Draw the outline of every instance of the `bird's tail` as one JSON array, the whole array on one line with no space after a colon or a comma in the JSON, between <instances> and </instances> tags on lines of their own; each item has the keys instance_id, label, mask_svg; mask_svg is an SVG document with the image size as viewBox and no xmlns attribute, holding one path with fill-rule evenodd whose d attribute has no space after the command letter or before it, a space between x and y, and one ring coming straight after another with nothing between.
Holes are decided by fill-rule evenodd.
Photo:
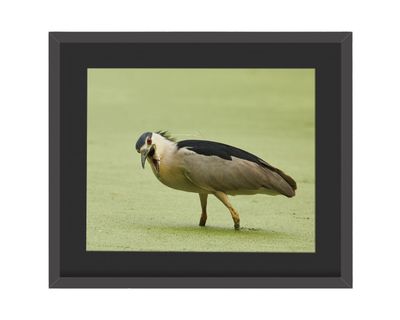
<instances>
[{"instance_id":1,"label":"bird's tail","mask_svg":"<svg viewBox=\"0 0 400 320\"><path fill-rule=\"evenodd\" d=\"M295 194L295 190L297 189L297 185L295 180L291 177L279 169L271 165L265 161L261 159L257 159L259 160L261 165L265 167L279 175L287 184L287 187L284 188L284 194L289 197L293 197Z\"/></svg>"},{"instance_id":2,"label":"bird's tail","mask_svg":"<svg viewBox=\"0 0 400 320\"><path fill-rule=\"evenodd\" d=\"M289 198L291 198L295 196L296 194L295 190L297 189L297 185L293 178L289 176L285 173L282 171L278 169L276 169L275 173L279 174L282 179L285 180L284 184L286 185L281 187L284 195Z\"/></svg>"},{"instance_id":3,"label":"bird's tail","mask_svg":"<svg viewBox=\"0 0 400 320\"><path fill-rule=\"evenodd\" d=\"M293 178L286 174L282 171L278 169L275 170L277 170L276 172L290 185L293 190L296 190L297 188L297 184L295 180Z\"/></svg>"}]
</instances>

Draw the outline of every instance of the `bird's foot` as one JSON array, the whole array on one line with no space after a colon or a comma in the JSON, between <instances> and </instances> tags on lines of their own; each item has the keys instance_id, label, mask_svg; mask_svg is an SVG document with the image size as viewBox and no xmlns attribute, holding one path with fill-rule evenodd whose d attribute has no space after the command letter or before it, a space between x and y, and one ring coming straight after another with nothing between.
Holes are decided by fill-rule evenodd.
<instances>
[{"instance_id":1,"label":"bird's foot","mask_svg":"<svg viewBox=\"0 0 400 320\"><path fill-rule=\"evenodd\" d=\"M234 224L234 228L237 232L237 230L240 230L240 223L236 223Z\"/></svg>"},{"instance_id":2,"label":"bird's foot","mask_svg":"<svg viewBox=\"0 0 400 320\"><path fill-rule=\"evenodd\" d=\"M206 218L201 217L203 218L200 219L199 226L204 227L206 224Z\"/></svg>"}]
</instances>

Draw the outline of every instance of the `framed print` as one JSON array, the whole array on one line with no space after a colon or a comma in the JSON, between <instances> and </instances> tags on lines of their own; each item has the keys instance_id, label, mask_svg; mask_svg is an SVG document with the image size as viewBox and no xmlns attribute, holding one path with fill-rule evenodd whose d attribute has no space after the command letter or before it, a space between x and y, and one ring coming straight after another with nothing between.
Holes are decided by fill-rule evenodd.
<instances>
[{"instance_id":1,"label":"framed print","mask_svg":"<svg viewBox=\"0 0 400 320\"><path fill-rule=\"evenodd\" d=\"M50 62L49 91L50 135L49 286L53 288L80 287L234 287L331 287L352 288L352 34L348 32L296 33L172 33L120 33L50 32L49 37Z\"/></svg>"}]
</instances>

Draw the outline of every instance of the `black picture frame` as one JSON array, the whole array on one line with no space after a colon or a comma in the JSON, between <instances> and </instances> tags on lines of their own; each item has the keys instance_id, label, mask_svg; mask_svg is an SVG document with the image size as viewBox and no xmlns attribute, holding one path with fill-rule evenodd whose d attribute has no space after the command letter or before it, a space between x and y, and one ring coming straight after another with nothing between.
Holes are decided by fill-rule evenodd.
<instances>
[{"instance_id":1,"label":"black picture frame","mask_svg":"<svg viewBox=\"0 0 400 320\"><path fill-rule=\"evenodd\" d=\"M352 32L243 32L160 32L152 33L110 32L49 32L49 280L49 288L123 288L128 287L219 288L352 288ZM130 252L89 252L85 251L86 205L86 71L88 67L186 68L244 68L316 68L316 253L222 253Z\"/></svg>"}]
</instances>

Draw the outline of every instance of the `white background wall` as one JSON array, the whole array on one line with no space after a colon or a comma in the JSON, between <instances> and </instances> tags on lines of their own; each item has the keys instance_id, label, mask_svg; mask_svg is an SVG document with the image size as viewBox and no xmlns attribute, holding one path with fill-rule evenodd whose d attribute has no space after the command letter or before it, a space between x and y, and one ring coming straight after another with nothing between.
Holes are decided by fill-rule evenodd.
<instances>
[{"instance_id":1,"label":"white background wall","mask_svg":"<svg viewBox=\"0 0 400 320\"><path fill-rule=\"evenodd\" d=\"M174 318L212 319L218 318L340 319L363 316L385 319L399 318L399 232L400 228L399 191L399 146L400 86L399 11L395 1L282 1L218 1L214 0L190 1L117 1L40 1L2 1L0 5L0 140L0 207L0 281L1 299L0 315L2 319L42 318L77 319ZM48 290L48 36L47 31L354 31L354 289L236 290L76 290Z\"/></svg>"}]
</instances>

